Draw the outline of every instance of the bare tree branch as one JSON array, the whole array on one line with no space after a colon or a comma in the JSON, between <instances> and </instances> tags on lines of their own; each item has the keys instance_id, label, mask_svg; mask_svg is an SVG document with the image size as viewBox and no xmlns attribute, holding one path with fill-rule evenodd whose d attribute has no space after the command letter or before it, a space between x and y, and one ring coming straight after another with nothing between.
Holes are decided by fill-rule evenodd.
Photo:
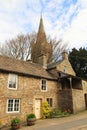
<instances>
[{"instance_id":1,"label":"bare tree branch","mask_svg":"<svg viewBox=\"0 0 87 130\"><path fill-rule=\"evenodd\" d=\"M5 42L5 44L0 47L0 54L3 55L10 57L12 57L18 59L25 60L25 61L29 59L30 59L31 55L31 53L35 54L32 56L35 56L37 52L34 51L36 50L35 47L39 48L40 51L40 45L38 45L42 43L40 42L41 43L37 44L37 46L34 46L36 43L37 34L34 32L35 33L25 35L23 34L17 35L17 37L11 40ZM63 43L64 42L60 39L61 40L56 40L56 38L52 39L49 36L47 39L49 45L50 43L53 51L49 57L50 59L53 55L53 61L58 61L58 60L60 56L62 51L63 52L65 50L67 50L68 44L66 43L67 44Z\"/></svg>"},{"instance_id":2,"label":"bare tree branch","mask_svg":"<svg viewBox=\"0 0 87 130\"><path fill-rule=\"evenodd\" d=\"M23 34L18 35L16 38L11 40L7 41L6 42L1 48L0 46L0 54L3 55L4 55L18 59L24 60L28 60L30 56L31 52L31 47L34 41L35 43L36 39L36 33L32 33L32 34L23 35Z\"/></svg>"}]
</instances>

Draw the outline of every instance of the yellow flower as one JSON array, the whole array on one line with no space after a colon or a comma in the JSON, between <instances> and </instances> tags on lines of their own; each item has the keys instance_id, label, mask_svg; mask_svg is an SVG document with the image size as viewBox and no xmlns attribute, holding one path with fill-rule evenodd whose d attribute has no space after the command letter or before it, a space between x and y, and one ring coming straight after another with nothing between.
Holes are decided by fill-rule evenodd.
<instances>
[{"instance_id":1,"label":"yellow flower","mask_svg":"<svg viewBox=\"0 0 87 130\"><path fill-rule=\"evenodd\" d=\"M0 126L2 124L2 120L0 118Z\"/></svg>"}]
</instances>

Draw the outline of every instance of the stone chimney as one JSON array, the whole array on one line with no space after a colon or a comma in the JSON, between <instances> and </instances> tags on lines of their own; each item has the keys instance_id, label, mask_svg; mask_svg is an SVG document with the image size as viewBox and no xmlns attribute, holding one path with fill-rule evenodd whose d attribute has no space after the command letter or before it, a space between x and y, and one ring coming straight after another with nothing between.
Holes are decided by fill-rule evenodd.
<instances>
[{"instance_id":1,"label":"stone chimney","mask_svg":"<svg viewBox=\"0 0 87 130\"><path fill-rule=\"evenodd\" d=\"M68 60L68 53L65 51L63 51L62 54L62 59L64 59Z\"/></svg>"},{"instance_id":2,"label":"stone chimney","mask_svg":"<svg viewBox=\"0 0 87 130\"><path fill-rule=\"evenodd\" d=\"M41 54L39 57L39 62L37 62L43 66L43 68L45 68L47 67L47 61L48 57L47 54Z\"/></svg>"}]
</instances>

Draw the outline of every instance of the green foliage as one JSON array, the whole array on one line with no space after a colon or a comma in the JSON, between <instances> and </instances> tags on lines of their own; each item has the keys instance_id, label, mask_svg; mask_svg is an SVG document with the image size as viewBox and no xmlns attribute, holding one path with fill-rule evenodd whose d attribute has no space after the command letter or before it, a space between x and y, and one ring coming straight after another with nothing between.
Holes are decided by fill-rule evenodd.
<instances>
[{"instance_id":1,"label":"green foliage","mask_svg":"<svg viewBox=\"0 0 87 130\"><path fill-rule=\"evenodd\" d=\"M49 119L50 118L55 118L67 116L71 113L68 113L71 111L68 112L67 110L63 112L59 109L54 109L50 111Z\"/></svg>"},{"instance_id":2,"label":"green foliage","mask_svg":"<svg viewBox=\"0 0 87 130\"><path fill-rule=\"evenodd\" d=\"M50 110L49 105L47 101L45 101L44 103L43 101L42 108L42 118L44 118L44 119L48 117L49 117L50 113Z\"/></svg>"},{"instance_id":3,"label":"green foliage","mask_svg":"<svg viewBox=\"0 0 87 130\"><path fill-rule=\"evenodd\" d=\"M78 50L74 48L73 48L71 52L69 54L69 60L74 70L75 71L77 76L82 78L87 79L87 49L85 48L81 48Z\"/></svg>"},{"instance_id":4,"label":"green foliage","mask_svg":"<svg viewBox=\"0 0 87 130\"><path fill-rule=\"evenodd\" d=\"M27 115L27 119L36 118L35 114L32 113Z\"/></svg>"},{"instance_id":5,"label":"green foliage","mask_svg":"<svg viewBox=\"0 0 87 130\"><path fill-rule=\"evenodd\" d=\"M16 117L17 118L15 118L11 120L11 125L15 125L20 123L22 121L20 119Z\"/></svg>"}]
</instances>

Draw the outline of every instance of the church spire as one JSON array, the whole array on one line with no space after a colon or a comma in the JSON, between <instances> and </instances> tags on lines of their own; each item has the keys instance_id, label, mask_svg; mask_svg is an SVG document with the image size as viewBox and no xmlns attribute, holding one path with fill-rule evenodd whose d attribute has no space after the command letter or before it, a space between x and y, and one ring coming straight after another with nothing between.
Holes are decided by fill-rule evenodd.
<instances>
[{"instance_id":1,"label":"church spire","mask_svg":"<svg viewBox=\"0 0 87 130\"><path fill-rule=\"evenodd\" d=\"M41 16L38 30L36 42L32 47L31 52L31 58L34 63L36 63L40 64L44 66L46 64L47 64L52 61L52 45L51 44L47 42L46 37L46 35L44 29L43 21L42 16Z\"/></svg>"},{"instance_id":2,"label":"church spire","mask_svg":"<svg viewBox=\"0 0 87 130\"><path fill-rule=\"evenodd\" d=\"M39 27L37 37L37 43L43 44L41 43L46 42L46 35L44 29L43 20L42 15L41 15Z\"/></svg>"},{"instance_id":3,"label":"church spire","mask_svg":"<svg viewBox=\"0 0 87 130\"><path fill-rule=\"evenodd\" d=\"M46 33L44 31L44 27L43 22L42 15L41 15L39 27L38 33Z\"/></svg>"}]
</instances>

